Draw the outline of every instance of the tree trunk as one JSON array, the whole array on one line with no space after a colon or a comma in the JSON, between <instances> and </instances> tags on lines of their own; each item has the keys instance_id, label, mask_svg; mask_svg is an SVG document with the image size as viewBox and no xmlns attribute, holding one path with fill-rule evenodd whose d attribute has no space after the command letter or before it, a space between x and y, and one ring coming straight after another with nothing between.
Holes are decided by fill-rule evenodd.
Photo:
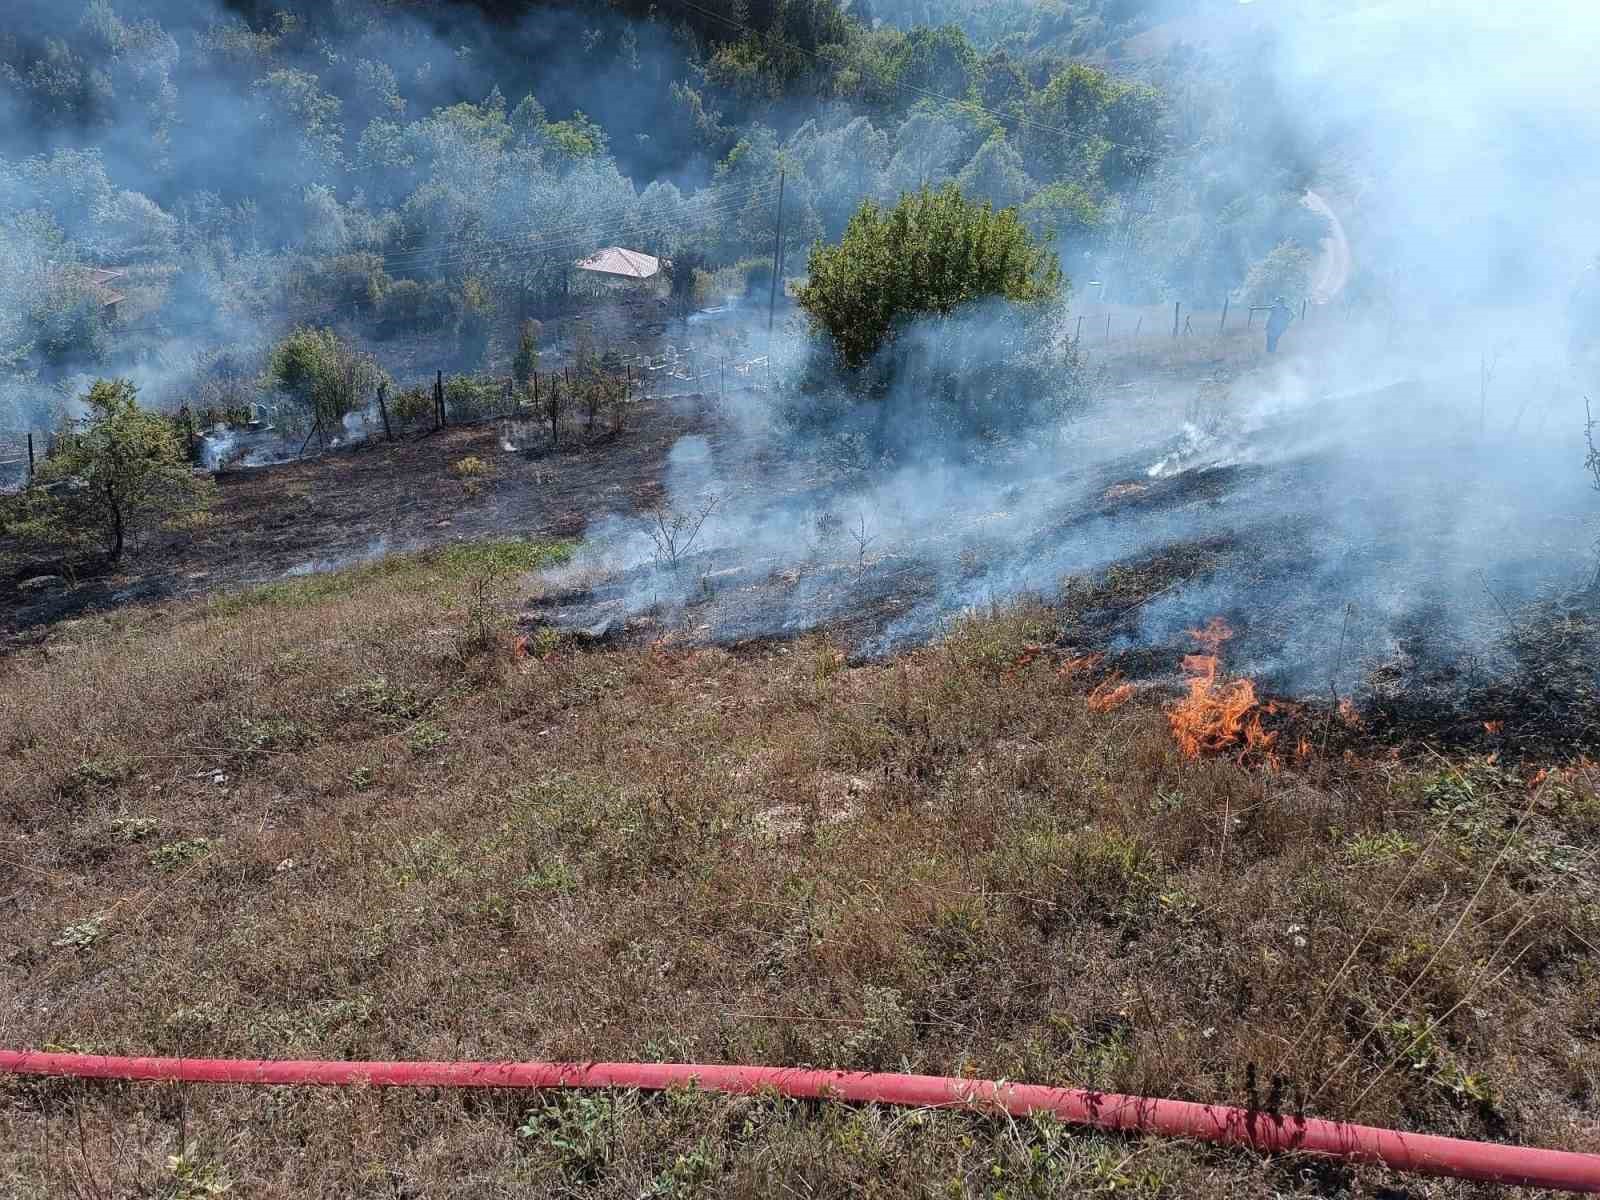
<instances>
[{"instance_id":1,"label":"tree trunk","mask_svg":"<svg viewBox=\"0 0 1600 1200\"><path fill-rule=\"evenodd\" d=\"M113 543L109 556L110 560L114 562L120 559L124 549L125 537L125 521L122 507L108 491L107 499L110 510L112 523Z\"/></svg>"}]
</instances>

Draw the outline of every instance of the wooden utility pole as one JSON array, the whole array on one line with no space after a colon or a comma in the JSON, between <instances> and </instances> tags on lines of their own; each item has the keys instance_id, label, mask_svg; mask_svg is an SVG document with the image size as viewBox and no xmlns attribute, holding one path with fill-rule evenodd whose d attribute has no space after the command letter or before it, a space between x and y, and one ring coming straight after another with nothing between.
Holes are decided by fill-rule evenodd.
<instances>
[{"instance_id":1,"label":"wooden utility pole","mask_svg":"<svg viewBox=\"0 0 1600 1200\"><path fill-rule=\"evenodd\" d=\"M1077 323L1075 333L1075 343L1081 344L1082 329L1084 317L1081 313L1077 319Z\"/></svg>"},{"instance_id":2,"label":"wooden utility pole","mask_svg":"<svg viewBox=\"0 0 1600 1200\"><path fill-rule=\"evenodd\" d=\"M773 256L773 273L769 299L769 314L767 330L770 350L770 336L774 320L776 296L779 280L780 265L779 258L782 243L783 207L786 172L780 168L780 184L777 203L776 225Z\"/></svg>"},{"instance_id":3,"label":"wooden utility pole","mask_svg":"<svg viewBox=\"0 0 1600 1200\"><path fill-rule=\"evenodd\" d=\"M1172 337L1177 338L1179 334L1179 325L1181 306L1181 301L1175 301L1174 308L1174 315Z\"/></svg>"},{"instance_id":4,"label":"wooden utility pole","mask_svg":"<svg viewBox=\"0 0 1600 1200\"><path fill-rule=\"evenodd\" d=\"M1224 304L1219 322L1219 335L1225 332L1226 322L1229 310L1229 305L1231 298L1229 295L1225 295Z\"/></svg>"},{"instance_id":5,"label":"wooden utility pole","mask_svg":"<svg viewBox=\"0 0 1600 1200\"><path fill-rule=\"evenodd\" d=\"M28 476L29 484L31 485L34 477L35 469L35 456L33 432L30 428L27 434L28 464Z\"/></svg>"},{"instance_id":6,"label":"wooden utility pole","mask_svg":"<svg viewBox=\"0 0 1600 1200\"><path fill-rule=\"evenodd\" d=\"M1105 340L1108 345L1111 338L1111 331L1112 317L1110 313L1107 313L1106 318Z\"/></svg>"},{"instance_id":7,"label":"wooden utility pole","mask_svg":"<svg viewBox=\"0 0 1600 1200\"><path fill-rule=\"evenodd\" d=\"M379 382L377 390L377 400L385 430L386 441L393 441L392 430L386 404L386 382Z\"/></svg>"}]
</instances>

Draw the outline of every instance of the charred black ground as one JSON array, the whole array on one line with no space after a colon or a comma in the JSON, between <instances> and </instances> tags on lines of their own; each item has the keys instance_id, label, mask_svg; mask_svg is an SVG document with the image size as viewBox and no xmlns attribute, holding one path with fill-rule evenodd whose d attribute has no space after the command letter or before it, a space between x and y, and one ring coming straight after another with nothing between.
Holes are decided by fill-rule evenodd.
<instances>
[{"instance_id":1,"label":"charred black ground","mask_svg":"<svg viewBox=\"0 0 1600 1200\"><path fill-rule=\"evenodd\" d=\"M963 612L1029 599L1052 613L1051 639L1065 651L1106 653L1105 667L1137 682L1169 683L1194 645L1189 632L1220 616L1236 631L1224 650L1225 672L1254 678L1265 693L1321 706L1352 698L1365 716L1362 736L1388 742L1413 739L1530 754L1580 754L1600 744L1599 615L1587 582L1590 497L1561 436L1486 436L1467 427L1457 386L1411 382L1364 394L1279 405L1234 401L1197 414L1183 387L1164 379L1121 391L1049 440L972 449L947 462L861 464L824 440L801 442L750 413L771 407L757 388L727 399L692 395L639 404L627 430L557 451L506 452L496 421L389 444L369 443L306 461L222 474L218 519L198 537L161 536L115 575L91 563L11 562L1 611L12 649L42 639L52 623L101 608L251 586L462 539L504 535L579 539L578 561L539 586L523 620L589 641L644 640L753 645L825 629L863 661L926 642ZM690 513L702 495L718 500L700 535L669 563L647 535L654 513ZM487 477L469 484L451 476L451 464L470 455L491 463Z\"/></svg>"}]
</instances>

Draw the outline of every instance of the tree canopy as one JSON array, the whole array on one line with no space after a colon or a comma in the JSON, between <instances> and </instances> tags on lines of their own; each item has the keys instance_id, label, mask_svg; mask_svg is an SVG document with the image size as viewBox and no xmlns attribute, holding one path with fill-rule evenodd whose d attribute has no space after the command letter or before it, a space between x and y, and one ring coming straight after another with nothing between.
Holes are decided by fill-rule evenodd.
<instances>
[{"instance_id":1,"label":"tree canopy","mask_svg":"<svg viewBox=\"0 0 1600 1200\"><path fill-rule=\"evenodd\" d=\"M136 386L125 378L93 382L83 400L90 412L83 428L63 431L57 452L40 464L32 488L9 502L1 523L10 533L35 542L61 546L100 544L112 560L121 556L129 539L154 523L205 507L210 501L210 481L196 478L186 460L181 439L170 419L139 407Z\"/></svg>"},{"instance_id":2,"label":"tree canopy","mask_svg":"<svg viewBox=\"0 0 1600 1200\"><path fill-rule=\"evenodd\" d=\"M810 255L808 280L797 296L814 326L828 334L846 366L863 366L907 320L928 314L948 315L964 304L995 296L1020 305L1038 305L1061 296L1066 284L1054 253L1034 240L1012 209L995 210L989 203L970 200L952 183L936 191L925 188L905 195L890 209L868 200L856 211L838 245L817 245Z\"/></svg>"},{"instance_id":3,"label":"tree canopy","mask_svg":"<svg viewBox=\"0 0 1600 1200\"><path fill-rule=\"evenodd\" d=\"M267 383L299 406L307 416L309 426L321 430L324 435L337 427L346 414L362 409L374 399L378 385L388 378L371 356L355 350L329 328L301 328L288 335L274 350L267 365Z\"/></svg>"}]
</instances>

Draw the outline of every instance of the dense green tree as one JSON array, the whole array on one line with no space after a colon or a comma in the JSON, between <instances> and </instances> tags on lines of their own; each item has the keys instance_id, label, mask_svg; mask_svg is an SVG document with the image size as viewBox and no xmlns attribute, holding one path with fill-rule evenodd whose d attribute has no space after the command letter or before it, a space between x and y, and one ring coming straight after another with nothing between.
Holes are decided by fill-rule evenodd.
<instances>
[{"instance_id":1,"label":"dense green tree","mask_svg":"<svg viewBox=\"0 0 1600 1200\"><path fill-rule=\"evenodd\" d=\"M904 196L887 211L869 200L856 212L838 245L816 245L810 256L808 282L798 291L799 302L816 328L829 335L843 362L850 367L861 367L909 319L928 314L948 315L962 306L992 296L1021 305L1037 305L1060 296L1064 283L1057 259L1033 240L1014 212L971 201L952 185L935 192L925 188Z\"/></svg>"},{"instance_id":2,"label":"dense green tree","mask_svg":"<svg viewBox=\"0 0 1600 1200\"><path fill-rule=\"evenodd\" d=\"M1087 248L1107 230L1110 219L1106 206L1097 202L1092 193L1080 184L1058 182L1038 191L1021 209L1022 221L1037 238L1054 240L1058 251Z\"/></svg>"},{"instance_id":3,"label":"dense green tree","mask_svg":"<svg viewBox=\"0 0 1600 1200\"><path fill-rule=\"evenodd\" d=\"M988 202L998 209L1019 206L1033 189L1017 152L1002 134L997 133L982 145L972 159L956 178L956 184L967 196Z\"/></svg>"},{"instance_id":4,"label":"dense green tree","mask_svg":"<svg viewBox=\"0 0 1600 1200\"><path fill-rule=\"evenodd\" d=\"M1264 304L1272 302L1277 296L1283 296L1296 303L1307 294L1313 262L1313 255L1297 243L1285 240L1252 265L1240 290L1239 298L1251 304Z\"/></svg>"}]
</instances>

